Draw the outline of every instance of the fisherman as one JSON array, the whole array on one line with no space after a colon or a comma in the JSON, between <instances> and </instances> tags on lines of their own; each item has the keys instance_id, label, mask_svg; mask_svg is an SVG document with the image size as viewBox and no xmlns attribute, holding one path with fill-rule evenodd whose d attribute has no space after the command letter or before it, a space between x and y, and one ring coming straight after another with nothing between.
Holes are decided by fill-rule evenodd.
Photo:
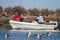
<instances>
[{"instance_id":1,"label":"fisherman","mask_svg":"<svg viewBox=\"0 0 60 40\"><path fill-rule=\"evenodd\" d=\"M23 21L24 19L21 15L21 13L20 12L16 12L16 15L14 15L13 20L18 21Z\"/></svg>"},{"instance_id":2,"label":"fisherman","mask_svg":"<svg viewBox=\"0 0 60 40\"><path fill-rule=\"evenodd\" d=\"M43 24L44 22L43 16L42 16L40 12L38 16L36 19L39 24Z\"/></svg>"}]
</instances>

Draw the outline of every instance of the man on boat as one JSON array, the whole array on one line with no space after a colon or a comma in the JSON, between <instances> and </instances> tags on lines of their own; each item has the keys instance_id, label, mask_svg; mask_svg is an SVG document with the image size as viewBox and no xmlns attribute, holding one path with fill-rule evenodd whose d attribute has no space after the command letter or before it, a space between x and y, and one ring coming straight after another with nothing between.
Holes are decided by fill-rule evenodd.
<instances>
[{"instance_id":1,"label":"man on boat","mask_svg":"<svg viewBox=\"0 0 60 40\"><path fill-rule=\"evenodd\" d=\"M14 15L13 20L18 21L23 21L24 19L22 17L20 12L16 12L16 15Z\"/></svg>"},{"instance_id":2,"label":"man on boat","mask_svg":"<svg viewBox=\"0 0 60 40\"><path fill-rule=\"evenodd\" d=\"M43 24L44 22L43 16L42 16L40 12L38 16L36 19L39 24Z\"/></svg>"}]
</instances>

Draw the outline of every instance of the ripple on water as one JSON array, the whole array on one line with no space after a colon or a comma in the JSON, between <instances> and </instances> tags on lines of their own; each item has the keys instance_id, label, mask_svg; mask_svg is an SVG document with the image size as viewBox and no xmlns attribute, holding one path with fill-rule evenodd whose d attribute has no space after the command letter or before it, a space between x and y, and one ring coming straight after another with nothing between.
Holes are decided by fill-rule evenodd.
<instances>
[{"instance_id":1,"label":"ripple on water","mask_svg":"<svg viewBox=\"0 0 60 40\"><path fill-rule=\"evenodd\" d=\"M27 35L25 35L29 32L25 31L14 31L7 29L0 29L0 40L5 40L4 36L5 34L9 34L9 36L8 40L38 40L37 38L30 38L28 39ZM41 37L41 39L40 40L60 40L60 32L51 32L51 36L49 37ZM37 32L33 31L32 34L46 34L46 32L44 31L39 32L41 31L35 31Z\"/></svg>"}]
</instances>

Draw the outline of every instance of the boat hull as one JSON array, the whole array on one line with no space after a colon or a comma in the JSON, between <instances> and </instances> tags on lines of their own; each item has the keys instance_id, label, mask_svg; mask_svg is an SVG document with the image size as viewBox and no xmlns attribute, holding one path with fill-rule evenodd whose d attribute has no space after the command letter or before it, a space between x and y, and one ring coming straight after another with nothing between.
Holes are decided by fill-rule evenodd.
<instances>
[{"instance_id":1,"label":"boat hull","mask_svg":"<svg viewBox=\"0 0 60 40\"><path fill-rule=\"evenodd\" d=\"M13 29L17 28L26 29L54 29L54 27L58 26L56 25L51 25L41 24L35 23L23 22L16 21L10 20L9 22Z\"/></svg>"}]
</instances>

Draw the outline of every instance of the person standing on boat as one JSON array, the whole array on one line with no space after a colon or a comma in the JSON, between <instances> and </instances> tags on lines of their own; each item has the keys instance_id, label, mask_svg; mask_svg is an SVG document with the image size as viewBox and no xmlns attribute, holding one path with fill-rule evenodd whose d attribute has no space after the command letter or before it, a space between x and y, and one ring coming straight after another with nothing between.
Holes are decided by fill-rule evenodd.
<instances>
[{"instance_id":1,"label":"person standing on boat","mask_svg":"<svg viewBox=\"0 0 60 40\"><path fill-rule=\"evenodd\" d=\"M16 12L16 15L14 15L13 20L18 21L23 21L24 20L23 17L22 17L20 12Z\"/></svg>"},{"instance_id":2,"label":"person standing on boat","mask_svg":"<svg viewBox=\"0 0 60 40\"><path fill-rule=\"evenodd\" d=\"M43 24L44 22L43 16L42 16L40 12L38 16L36 19L39 24Z\"/></svg>"}]
</instances>

